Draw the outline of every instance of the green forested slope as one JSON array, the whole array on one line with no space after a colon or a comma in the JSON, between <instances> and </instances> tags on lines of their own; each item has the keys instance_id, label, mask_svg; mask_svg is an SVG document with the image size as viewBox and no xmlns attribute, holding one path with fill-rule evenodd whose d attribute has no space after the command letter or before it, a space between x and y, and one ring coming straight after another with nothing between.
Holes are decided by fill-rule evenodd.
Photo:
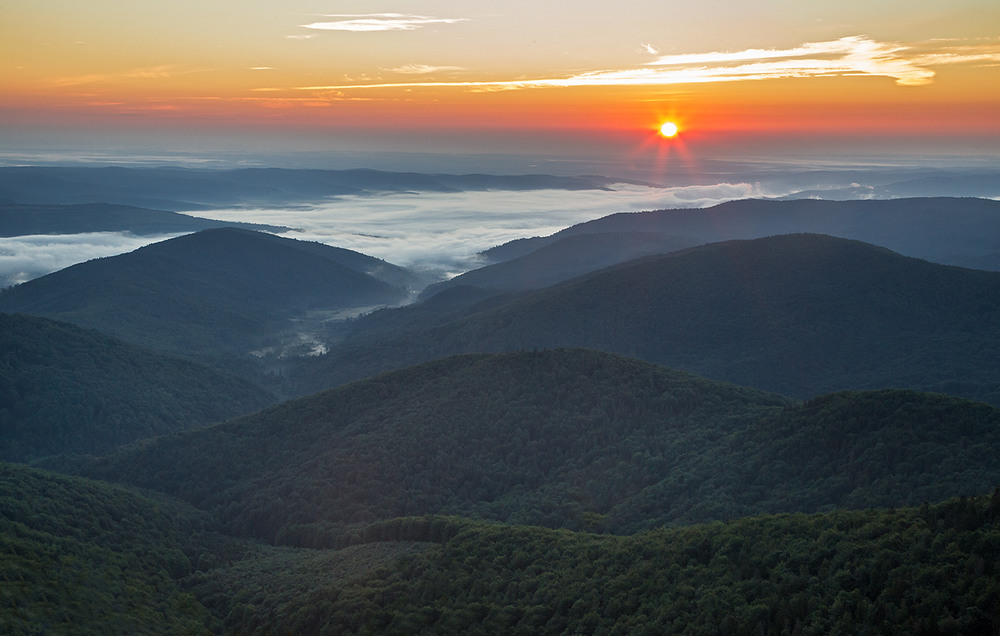
<instances>
[{"instance_id":1,"label":"green forested slope","mask_svg":"<svg viewBox=\"0 0 1000 636\"><path fill-rule=\"evenodd\" d=\"M438 517L396 519L370 526L353 535L352 545L335 551L275 547L232 540L213 532L210 518L180 503L106 484L0 463L0 631L11 634L74 634L478 633L545 634L602 633L753 634L990 634L1000 627L1000 493L916 508L767 516L615 536Z\"/></svg>"},{"instance_id":2,"label":"green forested slope","mask_svg":"<svg viewBox=\"0 0 1000 636\"><path fill-rule=\"evenodd\" d=\"M257 410L273 402L273 396L250 383L191 362L170 358L72 325L36 317L0 314L0 461L26 461L48 455L74 453L103 454L121 444L204 425Z\"/></svg>"},{"instance_id":3,"label":"green forested slope","mask_svg":"<svg viewBox=\"0 0 1000 636\"><path fill-rule=\"evenodd\" d=\"M301 379L304 388L315 390L382 370L461 352L511 350L561 346L585 347L619 353L709 377L798 397L809 397L843 389L906 388L942 392L1000 405L1000 274L933 264L859 242L816 235L787 235L755 240L720 243L635 261L588 275L466 315L453 315L438 323L426 316L410 330L384 330L380 326L393 323L377 316L357 322L355 338L343 341L324 358L310 363Z\"/></svg>"},{"instance_id":4,"label":"green forested slope","mask_svg":"<svg viewBox=\"0 0 1000 636\"><path fill-rule=\"evenodd\" d=\"M194 589L222 618L227 631L251 634L292 633L636 634L993 634L1000 628L1000 494L916 508L770 516L652 531L625 537L452 520L404 520L381 538L432 539L441 545L413 553L362 578L325 577L314 574L331 561L328 551L294 550L274 553L265 570L259 559L217 569L199 579ZM265 578L274 583L263 595L255 584L247 582ZM434 538L427 533L436 522L445 531Z\"/></svg>"},{"instance_id":5,"label":"green forested slope","mask_svg":"<svg viewBox=\"0 0 1000 636\"><path fill-rule=\"evenodd\" d=\"M680 519L690 522L713 518L727 519L766 512L789 512L899 505L915 506L924 501L938 501L957 494L985 492L1000 482L1000 411L994 407L947 396L901 390L886 390L866 392L842 392L823 396L767 414L689 463L680 479L665 479L610 511L611 529L651 528Z\"/></svg>"},{"instance_id":6,"label":"green forested slope","mask_svg":"<svg viewBox=\"0 0 1000 636\"><path fill-rule=\"evenodd\" d=\"M1000 481L1000 411L990 406L938 395L901 391L838 394L799 405L775 395L715 382L630 359L583 349L462 356L386 374L206 429L155 441L88 466L87 474L164 490L218 515L231 531L299 545L338 545L355 527L378 520L417 514L460 514L517 523L626 532L668 524L732 518L767 512L815 511L841 507L907 505L989 490Z\"/></svg>"},{"instance_id":7,"label":"green forested slope","mask_svg":"<svg viewBox=\"0 0 1000 636\"><path fill-rule=\"evenodd\" d=\"M190 634L209 633L215 622L206 609L179 584L179 579L194 572L199 553L225 544L211 537L211 519L179 502L146 497L109 485L0 462L0 633L13 634ZM204 566L223 554L206 558Z\"/></svg>"},{"instance_id":8,"label":"green forested slope","mask_svg":"<svg viewBox=\"0 0 1000 636\"><path fill-rule=\"evenodd\" d=\"M395 372L269 408L263 412L204 430L201 434L163 438L90 466L88 474L164 490L206 509L217 511L234 532L307 545L328 545L348 526L405 515L436 513L480 514L494 519L580 528L597 523L598 515L655 483L680 463L752 421L761 412L775 411L787 402L781 397L719 383L603 353L566 350L534 353L462 356Z\"/></svg>"}]
</instances>

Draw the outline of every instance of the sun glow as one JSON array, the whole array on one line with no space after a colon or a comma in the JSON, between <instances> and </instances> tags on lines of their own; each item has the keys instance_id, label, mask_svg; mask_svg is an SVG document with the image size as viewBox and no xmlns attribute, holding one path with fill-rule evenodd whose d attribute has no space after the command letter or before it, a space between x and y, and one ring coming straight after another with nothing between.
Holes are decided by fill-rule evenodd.
<instances>
[{"instance_id":1,"label":"sun glow","mask_svg":"<svg viewBox=\"0 0 1000 636\"><path fill-rule=\"evenodd\" d=\"M664 137L669 138L675 137L679 133L679 129L676 123L668 121L661 124L659 130L659 134Z\"/></svg>"}]
</instances>

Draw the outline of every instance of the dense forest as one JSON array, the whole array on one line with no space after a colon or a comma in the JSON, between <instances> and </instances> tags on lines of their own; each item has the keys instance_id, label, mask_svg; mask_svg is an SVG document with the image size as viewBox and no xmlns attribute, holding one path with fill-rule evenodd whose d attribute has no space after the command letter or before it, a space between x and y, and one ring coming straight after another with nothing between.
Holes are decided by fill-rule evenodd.
<instances>
[{"instance_id":1,"label":"dense forest","mask_svg":"<svg viewBox=\"0 0 1000 636\"><path fill-rule=\"evenodd\" d=\"M38 317L0 314L0 461L28 461L51 455L108 453L116 446L159 435L205 425L261 409L276 399L266 391L250 383L199 364L170 357L118 341L91 330Z\"/></svg>"},{"instance_id":2,"label":"dense forest","mask_svg":"<svg viewBox=\"0 0 1000 636\"><path fill-rule=\"evenodd\" d=\"M456 517L406 517L365 527L350 545L338 550L277 547L230 538L216 532L210 517L176 501L116 486L0 463L0 631L11 634L388 633L433 633L922 634L989 634L1000 630L1000 492L919 507L755 517L617 536L475 521Z\"/></svg>"},{"instance_id":3,"label":"dense forest","mask_svg":"<svg viewBox=\"0 0 1000 636\"><path fill-rule=\"evenodd\" d=\"M223 620L232 632L265 634L290 627L295 633L315 633L636 634L991 634L1000 629L1000 492L988 497L954 500L932 507L745 518L737 521L651 531L625 538L527 527L453 521L439 547L410 555L362 580L326 585L310 576L310 569L289 557L278 570L310 580L314 588L309 595L251 592L242 611ZM240 565L208 575L195 589L210 604L219 603L247 580L260 580L266 573ZM284 602L275 610L266 603L277 596ZM424 526L414 524L421 539Z\"/></svg>"},{"instance_id":4,"label":"dense forest","mask_svg":"<svg viewBox=\"0 0 1000 636\"><path fill-rule=\"evenodd\" d=\"M213 527L209 517L181 503L161 497L156 498L104 484L0 462L0 631L6 634L122 634L206 633L213 623L211 616L178 581L194 571L199 551L217 542L207 536Z\"/></svg>"},{"instance_id":5,"label":"dense forest","mask_svg":"<svg viewBox=\"0 0 1000 636\"><path fill-rule=\"evenodd\" d=\"M450 514L560 528L628 533L664 525L733 519L751 514L912 505L965 493L989 492L1000 480L1000 409L942 395L893 390L833 394L802 403L609 354L583 350L554 350L505 354L460 356L381 375L208 428L153 440L82 467L84 474L162 490L215 514L230 532L290 545L325 547L341 545L361 525L404 515Z\"/></svg>"}]
</instances>

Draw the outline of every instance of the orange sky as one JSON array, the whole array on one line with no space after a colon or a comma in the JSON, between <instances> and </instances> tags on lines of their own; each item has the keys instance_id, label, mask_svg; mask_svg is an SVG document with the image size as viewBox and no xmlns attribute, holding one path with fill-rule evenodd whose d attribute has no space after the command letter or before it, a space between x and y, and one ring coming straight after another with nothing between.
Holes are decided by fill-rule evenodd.
<instances>
[{"instance_id":1,"label":"orange sky","mask_svg":"<svg viewBox=\"0 0 1000 636\"><path fill-rule=\"evenodd\" d=\"M993 0L844 2L837 3L773 0L752 4L709 0L682 9L651 1L549 3L407 2L373 11L369 2L182 0L154 5L116 0L9 0L0 27L0 144L65 143L175 143L180 137L237 147L256 134L289 150L371 146L383 149L501 151L554 152L615 152L651 142L650 136L665 116L678 120L685 151L797 140L857 140L858 150L891 150L894 138L908 149L970 148L980 154L1000 153L1000 5Z\"/></svg>"}]
</instances>

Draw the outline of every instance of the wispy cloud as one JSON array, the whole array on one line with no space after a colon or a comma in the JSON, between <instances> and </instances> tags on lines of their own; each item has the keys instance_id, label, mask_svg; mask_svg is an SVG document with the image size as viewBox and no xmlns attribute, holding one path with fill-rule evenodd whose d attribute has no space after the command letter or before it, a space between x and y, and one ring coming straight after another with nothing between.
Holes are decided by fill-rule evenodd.
<instances>
[{"instance_id":1,"label":"wispy cloud","mask_svg":"<svg viewBox=\"0 0 1000 636\"><path fill-rule=\"evenodd\" d=\"M202 69L182 69L173 65L160 65L162 66L139 68L119 73L97 74L91 74L63 77L52 80L53 86L68 87L113 81L140 79L164 79L179 75L202 72Z\"/></svg>"},{"instance_id":2,"label":"wispy cloud","mask_svg":"<svg viewBox=\"0 0 1000 636\"><path fill-rule=\"evenodd\" d=\"M648 54L653 55L659 55L660 51L652 45L648 43L644 43L640 45Z\"/></svg>"},{"instance_id":3,"label":"wispy cloud","mask_svg":"<svg viewBox=\"0 0 1000 636\"><path fill-rule=\"evenodd\" d=\"M304 28L320 30L364 32L389 31L406 31L418 29L431 24L449 24L466 21L466 18L441 18L428 16L393 13L380 13L376 14L334 14L323 16L329 18L336 18L335 20L314 22L309 24L299 25Z\"/></svg>"},{"instance_id":4,"label":"wispy cloud","mask_svg":"<svg viewBox=\"0 0 1000 636\"><path fill-rule=\"evenodd\" d=\"M400 74L416 75L429 74L437 72L447 72L464 70L464 68L459 66L436 66L421 64L407 64L402 66L393 68L388 68L383 70Z\"/></svg>"},{"instance_id":5,"label":"wispy cloud","mask_svg":"<svg viewBox=\"0 0 1000 636\"><path fill-rule=\"evenodd\" d=\"M716 52L662 56L637 68L594 70L564 77L490 81L448 81L378 83L296 87L300 90L347 90L368 88L425 87L455 87L481 91L580 86L642 86L749 81L773 79L844 76L889 77L905 87L929 84L935 76L934 66L947 64L1000 62L1000 43L991 43L971 47L937 43L930 49L908 44L877 41L865 36L851 36L830 41L808 43L789 49L750 49L733 52ZM653 47L644 44L646 51L652 53Z\"/></svg>"}]
</instances>

